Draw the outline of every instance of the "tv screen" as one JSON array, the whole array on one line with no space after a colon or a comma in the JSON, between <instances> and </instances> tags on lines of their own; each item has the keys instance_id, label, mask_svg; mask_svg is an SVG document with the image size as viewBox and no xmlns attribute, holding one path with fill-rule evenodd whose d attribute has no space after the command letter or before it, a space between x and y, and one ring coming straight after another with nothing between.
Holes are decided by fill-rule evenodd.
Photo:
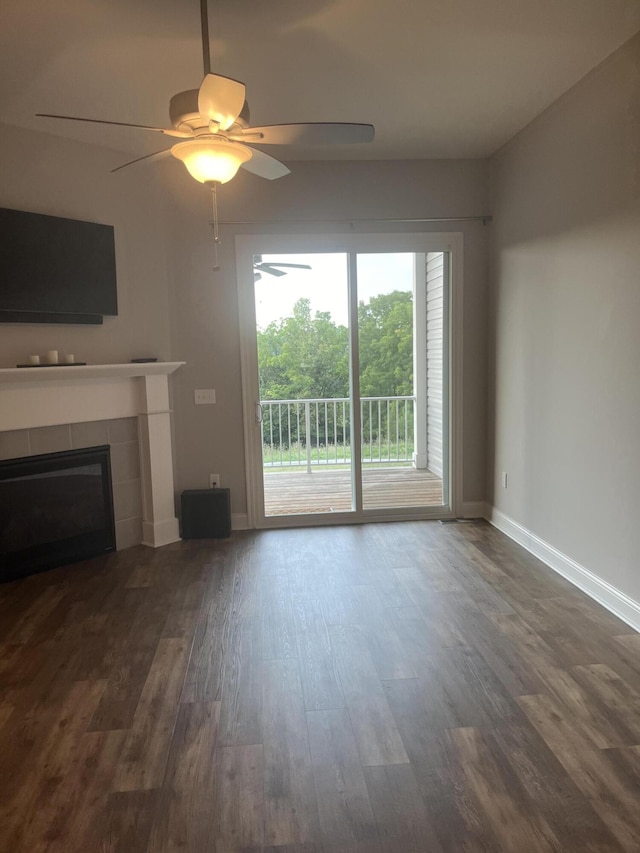
<instances>
[{"instance_id":1,"label":"tv screen","mask_svg":"<svg viewBox=\"0 0 640 853\"><path fill-rule=\"evenodd\" d=\"M95 317L77 322L101 322L101 315L117 315L117 299L114 230L112 226L15 210L0 208L0 322L75 322L76 316Z\"/></svg>"}]
</instances>

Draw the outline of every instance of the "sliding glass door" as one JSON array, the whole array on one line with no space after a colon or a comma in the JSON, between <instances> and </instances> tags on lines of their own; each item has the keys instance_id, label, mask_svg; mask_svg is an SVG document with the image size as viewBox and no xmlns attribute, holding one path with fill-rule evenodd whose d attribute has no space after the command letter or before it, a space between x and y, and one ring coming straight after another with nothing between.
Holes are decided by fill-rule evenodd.
<instances>
[{"instance_id":1,"label":"sliding glass door","mask_svg":"<svg viewBox=\"0 0 640 853\"><path fill-rule=\"evenodd\" d=\"M248 502L251 526L334 522L364 519L443 516L451 513L451 347L452 244L449 235L379 235L353 238L349 242L315 238L238 238L238 267L241 319Z\"/></svg>"}]
</instances>

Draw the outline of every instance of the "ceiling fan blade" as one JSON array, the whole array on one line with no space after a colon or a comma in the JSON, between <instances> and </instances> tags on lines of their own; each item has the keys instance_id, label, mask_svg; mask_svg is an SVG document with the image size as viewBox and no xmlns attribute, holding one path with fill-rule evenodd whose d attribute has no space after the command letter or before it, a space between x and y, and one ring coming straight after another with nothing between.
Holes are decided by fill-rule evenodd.
<instances>
[{"instance_id":1,"label":"ceiling fan blade","mask_svg":"<svg viewBox=\"0 0 640 853\"><path fill-rule=\"evenodd\" d=\"M290 268L307 269L309 270L313 268L310 265L304 264L283 263L277 262L267 262L267 265L271 267L284 268Z\"/></svg>"},{"instance_id":2,"label":"ceiling fan blade","mask_svg":"<svg viewBox=\"0 0 640 853\"><path fill-rule=\"evenodd\" d=\"M242 111L245 101L245 85L231 78L209 73L204 78L198 93L198 110L201 116L205 117L219 125L220 129L224 131L231 127Z\"/></svg>"},{"instance_id":3,"label":"ceiling fan blade","mask_svg":"<svg viewBox=\"0 0 640 853\"><path fill-rule=\"evenodd\" d=\"M171 149L166 149L161 151L142 156L119 166L111 170L112 174L134 164L147 160L156 159L160 159L171 154Z\"/></svg>"},{"instance_id":4,"label":"ceiling fan blade","mask_svg":"<svg viewBox=\"0 0 640 853\"><path fill-rule=\"evenodd\" d=\"M242 168L260 177L272 180L282 177L290 173L290 171L284 164L267 154L254 148L251 148L252 155L251 159L241 165Z\"/></svg>"},{"instance_id":5,"label":"ceiling fan blade","mask_svg":"<svg viewBox=\"0 0 640 853\"><path fill-rule=\"evenodd\" d=\"M182 138L190 138L192 134L171 129L114 121L102 120L79 117L68 116L49 114L36 114L37 117L43 117L59 119L69 121L73 121L89 123L95 123L108 125L134 128L157 132L170 136Z\"/></svg>"},{"instance_id":6,"label":"ceiling fan blade","mask_svg":"<svg viewBox=\"0 0 640 853\"><path fill-rule=\"evenodd\" d=\"M236 140L248 142L252 144L274 144L278 145L297 144L313 145L366 143L373 140L375 132L374 126L370 124L346 123L295 123L246 128L245 132L229 137Z\"/></svg>"},{"instance_id":7,"label":"ceiling fan blade","mask_svg":"<svg viewBox=\"0 0 640 853\"><path fill-rule=\"evenodd\" d=\"M261 264L253 267L255 270L266 273L270 275L278 277L285 276L286 274L285 272L269 265L270 264Z\"/></svg>"}]
</instances>

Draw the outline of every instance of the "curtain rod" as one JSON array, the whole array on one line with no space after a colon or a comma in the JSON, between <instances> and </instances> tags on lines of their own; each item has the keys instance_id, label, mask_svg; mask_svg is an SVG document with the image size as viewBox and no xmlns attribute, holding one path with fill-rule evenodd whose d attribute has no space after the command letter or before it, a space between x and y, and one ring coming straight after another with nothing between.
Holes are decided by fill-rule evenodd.
<instances>
[{"instance_id":1,"label":"curtain rod","mask_svg":"<svg viewBox=\"0 0 640 853\"><path fill-rule=\"evenodd\" d=\"M345 219L341 220L329 219L303 220L298 219L292 220L221 220L220 225L286 225L293 224L297 225L332 224L377 224L396 223L400 224L450 222L465 222L478 221L485 225L492 222L493 217L489 215L480 215L476 216L448 217L416 218L397 218Z\"/></svg>"}]
</instances>

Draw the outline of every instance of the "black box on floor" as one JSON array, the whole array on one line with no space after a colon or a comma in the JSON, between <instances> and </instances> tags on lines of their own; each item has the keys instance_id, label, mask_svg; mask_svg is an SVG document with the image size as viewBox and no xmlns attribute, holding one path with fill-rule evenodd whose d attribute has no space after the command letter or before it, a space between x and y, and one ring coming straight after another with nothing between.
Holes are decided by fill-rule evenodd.
<instances>
[{"instance_id":1,"label":"black box on floor","mask_svg":"<svg viewBox=\"0 0 640 853\"><path fill-rule=\"evenodd\" d=\"M231 523L230 490L226 488L209 488L211 489L188 490L183 491L181 500L182 516L182 539L228 538L231 533Z\"/></svg>"}]
</instances>

